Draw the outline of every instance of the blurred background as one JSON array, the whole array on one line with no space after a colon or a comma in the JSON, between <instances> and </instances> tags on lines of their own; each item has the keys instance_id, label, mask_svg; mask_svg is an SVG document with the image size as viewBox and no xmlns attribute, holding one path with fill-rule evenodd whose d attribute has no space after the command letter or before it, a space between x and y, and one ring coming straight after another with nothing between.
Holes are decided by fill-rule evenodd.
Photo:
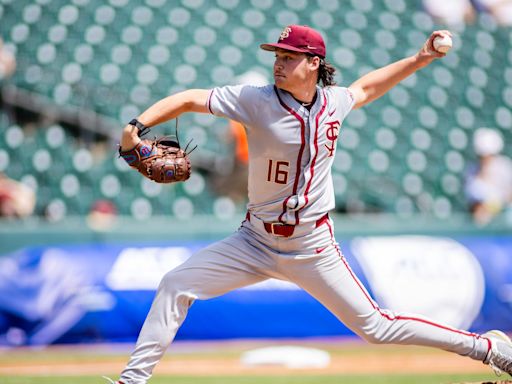
<instances>
[{"instance_id":1,"label":"blurred background","mask_svg":"<svg viewBox=\"0 0 512 384\"><path fill-rule=\"evenodd\" d=\"M321 31L329 48L327 58L337 69L337 84L347 86L367 72L417 52L434 29L451 29L455 45L448 55L404 81L385 96L365 108L353 111L343 123L333 170L337 208L333 216L342 249L356 271L381 303L400 309L419 311L457 326L480 330L493 326L512 331L512 161L512 5L510 1L300 0L0 0L0 214L0 345L13 345L108 341L134 341L162 273L188 258L196 249L233 232L244 218L246 165L243 136L233 123L209 115L189 114L179 118L180 141L199 145L192 155L193 174L187 182L168 186L149 182L128 167L116 153L122 126L162 97L189 88L209 88L228 84L272 82L273 54L258 49L261 42L276 41L283 27L289 24L307 24ZM197 303L177 338L290 337L342 335L352 334L307 295L291 284L274 281L244 289L206 303ZM174 120L153 130L156 135L175 133Z\"/></svg>"}]
</instances>

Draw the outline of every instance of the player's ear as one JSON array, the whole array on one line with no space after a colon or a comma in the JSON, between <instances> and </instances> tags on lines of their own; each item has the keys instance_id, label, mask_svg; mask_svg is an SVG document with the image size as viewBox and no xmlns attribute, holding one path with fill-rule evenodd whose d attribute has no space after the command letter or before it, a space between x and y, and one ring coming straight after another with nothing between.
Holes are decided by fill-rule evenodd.
<instances>
[{"instance_id":1,"label":"player's ear","mask_svg":"<svg viewBox=\"0 0 512 384\"><path fill-rule=\"evenodd\" d=\"M308 63L311 69L311 70L315 71L315 70L319 69L320 65L320 61L321 61L320 57L316 56L308 56Z\"/></svg>"}]
</instances>

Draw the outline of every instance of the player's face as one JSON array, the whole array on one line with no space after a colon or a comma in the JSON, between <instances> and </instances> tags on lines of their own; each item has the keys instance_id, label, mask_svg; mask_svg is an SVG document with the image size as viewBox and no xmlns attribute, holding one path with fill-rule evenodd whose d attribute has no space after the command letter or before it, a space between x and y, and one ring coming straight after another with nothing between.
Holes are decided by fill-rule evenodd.
<instances>
[{"instance_id":1,"label":"player's face","mask_svg":"<svg viewBox=\"0 0 512 384\"><path fill-rule=\"evenodd\" d=\"M278 49L275 51L274 74L274 78L276 86L281 89L288 91L292 93L305 84L308 83L309 77L313 75L316 76L315 70L312 65L306 54Z\"/></svg>"}]
</instances>

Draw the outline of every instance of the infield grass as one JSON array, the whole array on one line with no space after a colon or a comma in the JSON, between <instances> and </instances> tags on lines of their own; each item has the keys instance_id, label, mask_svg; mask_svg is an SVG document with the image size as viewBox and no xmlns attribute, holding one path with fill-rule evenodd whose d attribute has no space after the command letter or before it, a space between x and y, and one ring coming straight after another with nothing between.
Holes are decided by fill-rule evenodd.
<instances>
[{"instance_id":1,"label":"infield grass","mask_svg":"<svg viewBox=\"0 0 512 384\"><path fill-rule=\"evenodd\" d=\"M363 375L307 376L303 377L263 376L219 376L207 377L185 376L155 376L150 382L150 384L267 384L386 384L435 384L473 382L483 382L496 381L491 375L438 375L389 375L375 376ZM0 383L5 384L105 384L108 382L99 376L20 376L12 377L0 376Z\"/></svg>"}]
</instances>

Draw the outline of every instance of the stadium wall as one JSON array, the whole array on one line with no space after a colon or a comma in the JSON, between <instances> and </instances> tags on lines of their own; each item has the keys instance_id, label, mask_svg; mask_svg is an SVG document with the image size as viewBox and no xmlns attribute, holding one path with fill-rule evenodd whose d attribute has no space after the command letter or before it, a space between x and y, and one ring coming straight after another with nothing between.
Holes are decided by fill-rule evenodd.
<instances>
[{"instance_id":1,"label":"stadium wall","mask_svg":"<svg viewBox=\"0 0 512 384\"><path fill-rule=\"evenodd\" d=\"M0 261L0 345L41 345L58 343L134 341L150 306L158 282L165 272L177 266L202 247L236 230L238 223L222 222L213 226L204 221L178 223L157 218L146 226L119 219L112 229L99 231L91 229L85 219L44 226L21 223L0 226L2 257ZM437 321L478 332L494 327L512 332L512 233L507 225L479 228L453 220L449 223L430 222L426 219L402 220L377 217L335 218L338 240L348 262L382 308L423 314ZM350 331L309 295L291 283L271 280L238 290L215 299L195 302L177 339L279 338L353 335Z\"/></svg>"}]
</instances>

